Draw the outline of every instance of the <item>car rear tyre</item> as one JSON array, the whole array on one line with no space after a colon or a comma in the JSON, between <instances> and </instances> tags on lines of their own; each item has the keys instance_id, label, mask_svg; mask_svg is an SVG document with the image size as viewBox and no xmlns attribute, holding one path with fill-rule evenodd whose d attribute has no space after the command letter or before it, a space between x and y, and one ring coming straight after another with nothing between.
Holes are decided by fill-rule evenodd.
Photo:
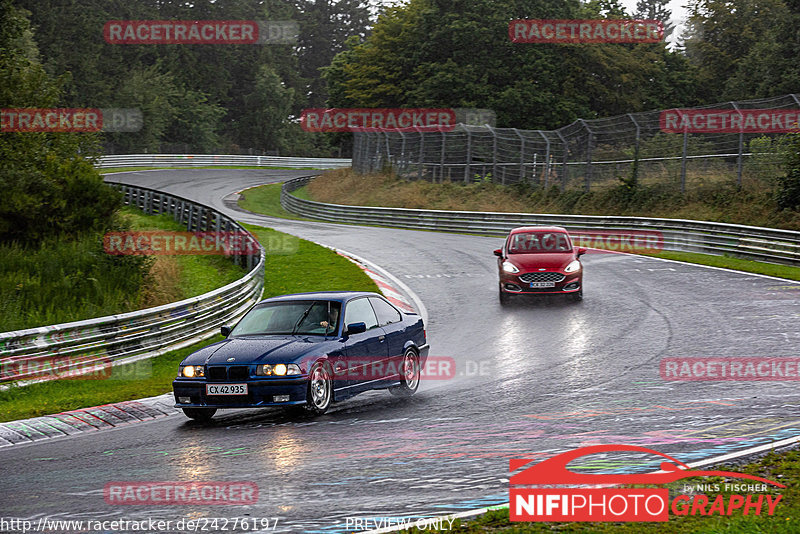
<instances>
[{"instance_id":1,"label":"car rear tyre","mask_svg":"<svg viewBox=\"0 0 800 534\"><path fill-rule=\"evenodd\" d=\"M182 408L183 412L188 418L199 421L210 421L215 414L217 410L216 408Z\"/></svg>"},{"instance_id":2,"label":"car rear tyre","mask_svg":"<svg viewBox=\"0 0 800 534\"><path fill-rule=\"evenodd\" d=\"M390 388L390 393L399 397L408 397L412 395L417 391L420 382L421 372L419 356L414 349L409 348L405 351L400 367L400 378L401 384Z\"/></svg>"},{"instance_id":3,"label":"car rear tyre","mask_svg":"<svg viewBox=\"0 0 800 534\"><path fill-rule=\"evenodd\" d=\"M327 411L332 401L333 391L331 375L326 365L320 362L316 362L312 367L309 376L306 399L306 410L313 414L320 415Z\"/></svg>"}]
</instances>

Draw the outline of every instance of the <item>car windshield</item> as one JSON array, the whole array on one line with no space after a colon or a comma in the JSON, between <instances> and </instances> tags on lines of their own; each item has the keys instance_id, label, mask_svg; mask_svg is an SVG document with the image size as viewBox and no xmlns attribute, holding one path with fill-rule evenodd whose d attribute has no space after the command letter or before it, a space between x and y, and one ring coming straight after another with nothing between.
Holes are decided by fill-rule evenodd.
<instances>
[{"instance_id":1,"label":"car windshield","mask_svg":"<svg viewBox=\"0 0 800 534\"><path fill-rule=\"evenodd\" d=\"M516 254L558 252L568 252L572 251L572 246L568 234L561 232L526 232L514 234L510 236L508 248L509 254Z\"/></svg>"},{"instance_id":2,"label":"car windshield","mask_svg":"<svg viewBox=\"0 0 800 534\"><path fill-rule=\"evenodd\" d=\"M260 335L331 335L337 331L340 308L340 303L333 301L308 301L277 302L264 304L256 307L246 314L231 332L231 336Z\"/></svg>"}]
</instances>

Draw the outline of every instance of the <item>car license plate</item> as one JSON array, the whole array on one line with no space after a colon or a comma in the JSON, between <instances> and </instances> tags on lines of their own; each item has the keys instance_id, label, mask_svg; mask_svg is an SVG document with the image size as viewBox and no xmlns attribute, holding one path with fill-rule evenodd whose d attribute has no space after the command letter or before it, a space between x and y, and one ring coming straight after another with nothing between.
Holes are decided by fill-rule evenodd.
<instances>
[{"instance_id":1,"label":"car license plate","mask_svg":"<svg viewBox=\"0 0 800 534\"><path fill-rule=\"evenodd\" d=\"M555 287L555 282L531 282L530 285L531 288L550 288Z\"/></svg>"},{"instance_id":2,"label":"car license plate","mask_svg":"<svg viewBox=\"0 0 800 534\"><path fill-rule=\"evenodd\" d=\"M247 384L206 384L206 395L247 395L248 391Z\"/></svg>"}]
</instances>

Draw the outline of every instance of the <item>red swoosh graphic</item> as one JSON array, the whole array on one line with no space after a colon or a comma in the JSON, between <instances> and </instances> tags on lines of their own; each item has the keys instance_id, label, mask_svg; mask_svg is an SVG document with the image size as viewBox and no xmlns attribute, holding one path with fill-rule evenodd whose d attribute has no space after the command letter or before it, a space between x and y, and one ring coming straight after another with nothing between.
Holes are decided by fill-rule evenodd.
<instances>
[{"instance_id":1,"label":"red swoosh graphic","mask_svg":"<svg viewBox=\"0 0 800 534\"><path fill-rule=\"evenodd\" d=\"M703 476L720 476L752 480L783 488L787 487L775 481L749 474L724 471L693 470L687 465L674 458L654 450L638 446L609 444L584 447L563 453L542 461L511 477L509 481L511 485L582 484L664 484L687 478ZM660 466L664 473L634 474L593 474L577 473L567 469L567 465L574 459L592 454L618 451L640 452L657 455L670 461L662 462ZM510 460L510 467L512 471L521 466L534 460Z\"/></svg>"}]
</instances>

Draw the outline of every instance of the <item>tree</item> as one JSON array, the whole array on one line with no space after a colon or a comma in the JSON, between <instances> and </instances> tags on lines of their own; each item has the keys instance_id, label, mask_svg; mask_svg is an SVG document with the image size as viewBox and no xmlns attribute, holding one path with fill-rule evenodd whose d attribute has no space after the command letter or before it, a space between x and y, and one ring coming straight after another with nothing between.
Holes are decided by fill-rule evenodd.
<instances>
[{"instance_id":1,"label":"tree","mask_svg":"<svg viewBox=\"0 0 800 534\"><path fill-rule=\"evenodd\" d=\"M509 20L523 18L626 18L625 10L617 0L596 0L582 5L578 1L494 0L411 0L408 4L387 9L379 18L369 37L359 43L352 39L324 73L330 88L330 105L345 107L472 107L494 109L500 126L526 128L557 128L578 119L688 104L693 92L694 72L687 62L663 44L553 45L512 44L507 33Z\"/></svg>"},{"instance_id":2,"label":"tree","mask_svg":"<svg viewBox=\"0 0 800 534\"><path fill-rule=\"evenodd\" d=\"M754 97L752 89L740 87L739 80L732 82L738 72L747 65L772 71L770 65L754 65L746 60L753 50L762 55L761 60L769 61L775 54L775 47L768 42L774 34L774 28L783 24L789 17L790 13L784 0L697 0L690 7L690 14L686 30L682 38L686 55L693 64L698 67L700 76L701 99L709 103L718 101ZM797 37L792 41L797 42Z\"/></svg>"},{"instance_id":3,"label":"tree","mask_svg":"<svg viewBox=\"0 0 800 534\"><path fill-rule=\"evenodd\" d=\"M98 153L98 138L95 134L77 133L38 133L4 132L0 134L0 189L0 242L34 243L47 237L68 236L88 231L99 231L110 227L114 213L121 204L120 195L104 183L92 164L92 157ZM0 29L0 99L5 107L55 107L60 100L60 87L67 79L51 79L39 62L32 31L25 11L15 7L10 0L0 0L0 19L4 21Z\"/></svg>"},{"instance_id":4,"label":"tree","mask_svg":"<svg viewBox=\"0 0 800 534\"><path fill-rule=\"evenodd\" d=\"M671 22L672 12L667 7L671 0L637 0L636 9L634 13L634 18L648 20L657 20L663 23L664 31L664 41L668 40L670 36L674 33L675 28L675 24Z\"/></svg>"}]
</instances>

